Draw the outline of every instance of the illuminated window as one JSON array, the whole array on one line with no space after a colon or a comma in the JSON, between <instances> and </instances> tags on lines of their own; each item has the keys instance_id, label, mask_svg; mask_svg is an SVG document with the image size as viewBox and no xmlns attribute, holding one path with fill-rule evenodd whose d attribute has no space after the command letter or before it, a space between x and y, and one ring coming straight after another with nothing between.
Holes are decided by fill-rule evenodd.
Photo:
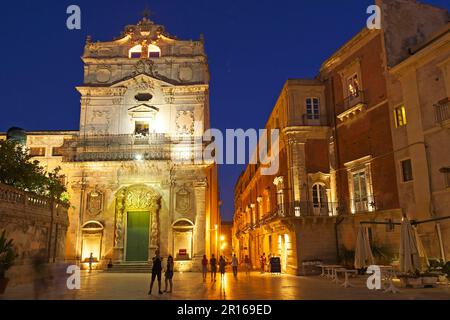
<instances>
[{"instance_id":1,"label":"illuminated window","mask_svg":"<svg viewBox=\"0 0 450 320\"><path fill-rule=\"evenodd\" d=\"M347 83L348 95L354 97L358 97L360 92L360 85L358 77L358 76L356 73L351 76L352 77L347 78Z\"/></svg>"},{"instance_id":2,"label":"illuminated window","mask_svg":"<svg viewBox=\"0 0 450 320\"><path fill-rule=\"evenodd\" d=\"M411 161L410 159L406 159L408 160L401 161L401 165L403 182L408 182L413 180L412 165Z\"/></svg>"},{"instance_id":3,"label":"illuminated window","mask_svg":"<svg viewBox=\"0 0 450 320\"><path fill-rule=\"evenodd\" d=\"M355 212L364 212L368 211L368 199L367 182L367 178L365 170L357 172L352 174L353 198Z\"/></svg>"},{"instance_id":4,"label":"illuminated window","mask_svg":"<svg viewBox=\"0 0 450 320\"><path fill-rule=\"evenodd\" d=\"M314 120L319 119L320 115L319 108L320 104L319 102L319 98L307 98L306 101L306 109L307 119L312 120Z\"/></svg>"},{"instance_id":5,"label":"illuminated window","mask_svg":"<svg viewBox=\"0 0 450 320\"><path fill-rule=\"evenodd\" d=\"M394 119L396 128L397 128L407 125L405 108L403 105L394 109Z\"/></svg>"},{"instance_id":6,"label":"illuminated window","mask_svg":"<svg viewBox=\"0 0 450 320\"><path fill-rule=\"evenodd\" d=\"M45 156L45 147L32 147L31 149L30 147L29 153L31 156L36 157Z\"/></svg>"},{"instance_id":7,"label":"illuminated window","mask_svg":"<svg viewBox=\"0 0 450 320\"><path fill-rule=\"evenodd\" d=\"M312 194L313 203L313 207L316 208L325 208L327 204L327 199L326 190L324 186L320 184L314 184L312 190L313 196Z\"/></svg>"},{"instance_id":8,"label":"illuminated window","mask_svg":"<svg viewBox=\"0 0 450 320\"><path fill-rule=\"evenodd\" d=\"M161 51L159 47L155 45L150 44L150 45L144 47L141 45L137 45L133 47L129 50L129 58L142 58L140 57L146 58L144 57L151 58L159 58L161 55Z\"/></svg>"},{"instance_id":9,"label":"illuminated window","mask_svg":"<svg viewBox=\"0 0 450 320\"><path fill-rule=\"evenodd\" d=\"M146 136L149 134L149 123L144 121L136 121L135 124L135 135L139 135Z\"/></svg>"}]
</instances>

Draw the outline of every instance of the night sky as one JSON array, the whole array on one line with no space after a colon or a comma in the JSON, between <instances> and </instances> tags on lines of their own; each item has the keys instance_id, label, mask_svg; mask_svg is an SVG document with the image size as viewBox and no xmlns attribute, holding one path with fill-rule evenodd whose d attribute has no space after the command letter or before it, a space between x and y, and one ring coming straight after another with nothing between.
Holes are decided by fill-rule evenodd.
<instances>
[{"instance_id":1,"label":"night sky","mask_svg":"<svg viewBox=\"0 0 450 320\"><path fill-rule=\"evenodd\" d=\"M267 0L182 0L148 1L144 0L122 1L103 0L41 1L25 1L2 1L0 19L2 44L0 54L2 64L0 77L1 99L0 131L5 131L12 126L18 126L28 130L77 130L79 125L79 96L74 87L82 83L83 71L81 57L87 34L92 35L93 40L108 41L120 35L125 25L136 23L141 17L141 13L147 5L153 13L150 19L165 26L167 31L181 39L198 39L202 32L205 36L211 76L211 125L224 131L228 128L263 128L286 78L313 78L317 73L322 62L337 49L365 26L367 5L373 4L373 0L322 1L314 0L271 1ZM233 219L233 187L244 166L220 166L221 213L225 220ZM67 30L66 25L66 8L72 4L80 5L82 13L82 30ZM427 3L449 8L449 0L427 0Z\"/></svg>"}]
</instances>

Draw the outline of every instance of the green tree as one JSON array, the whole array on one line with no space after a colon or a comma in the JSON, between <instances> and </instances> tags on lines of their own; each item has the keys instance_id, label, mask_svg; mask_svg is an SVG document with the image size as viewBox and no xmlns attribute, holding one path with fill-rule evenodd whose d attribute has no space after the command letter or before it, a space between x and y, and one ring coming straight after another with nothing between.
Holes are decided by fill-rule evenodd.
<instances>
[{"instance_id":1,"label":"green tree","mask_svg":"<svg viewBox=\"0 0 450 320\"><path fill-rule=\"evenodd\" d=\"M66 188L61 182L63 177L60 166L51 172L47 172L40 166L39 161L33 159L26 148L14 141L5 140L0 142L0 183L12 186L20 190L31 192L44 196L51 197L57 200L61 200L62 195L66 192Z\"/></svg>"}]
</instances>

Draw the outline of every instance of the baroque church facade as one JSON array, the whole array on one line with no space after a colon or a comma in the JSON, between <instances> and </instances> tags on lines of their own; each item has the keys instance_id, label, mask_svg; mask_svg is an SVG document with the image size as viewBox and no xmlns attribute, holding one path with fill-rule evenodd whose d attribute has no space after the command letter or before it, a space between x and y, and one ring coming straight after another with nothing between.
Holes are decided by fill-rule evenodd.
<instances>
[{"instance_id":1,"label":"baroque church facade","mask_svg":"<svg viewBox=\"0 0 450 320\"><path fill-rule=\"evenodd\" d=\"M216 164L192 160L194 154L203 145L194 143L209 127L209 73L203 38L198 41L177 39L166 32L163 27L145 17L135 25L126 26L122 34L112 41L94 42L88 36L82 58L84 65L84 83L76 88L81 95L80 124L79 131L52 131L28 132L26 144L33 156L50 171L59 165L65 175L71 206L69 213L70 224L67 231L66 260L85 261L91 254L103 265L111 260L115 263L139 263L150 261L157 248L165 258L170 254L175 258L175 268L182 271L199 270L202 256L216 253L220 221Z\"/></svg>"}]
</instances>

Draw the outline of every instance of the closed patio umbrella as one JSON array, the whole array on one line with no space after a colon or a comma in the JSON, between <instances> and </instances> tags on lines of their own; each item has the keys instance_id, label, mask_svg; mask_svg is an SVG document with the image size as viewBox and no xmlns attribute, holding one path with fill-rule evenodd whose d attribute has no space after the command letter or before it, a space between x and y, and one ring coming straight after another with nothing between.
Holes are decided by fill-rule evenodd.
<instances>
[{"instance_id":1,"label":"closed patio umbrella","mask_svg":"<svg viewBox=\"0 0 450 320\"><path fill-rule=\"evenodd\" d=\"M374 263L374 260L369 241L366 228L362 225L360 225L358 232L356 243L355 252L355 260L354 265L356 269L361 269Z\"/></svg>"},{"instance_id":2,"label":"closed patio umbrella","mask_svg":"<svg viewBox=\"0 0 450 320\"><path fill-rule=\"evenodd\" d=\"M427 255L424 248L423 244L418 233L417 227L413 227L417 245L418 253L420 259L421 267L421 271L424 271L430 266Z\"/></svg>"},{"instance_id":3,"label":"closed patio umbrella","mask_svg":"<svg viewBox=\"0 0 450 320\"><path fill-rule=\"evenodd\" d=\"M403 218L401 226L400 252L400 270L403 272L413 273L420 270L421 266L416 236L412 226L407 218Z\"/></svg>"}]
</instances>

